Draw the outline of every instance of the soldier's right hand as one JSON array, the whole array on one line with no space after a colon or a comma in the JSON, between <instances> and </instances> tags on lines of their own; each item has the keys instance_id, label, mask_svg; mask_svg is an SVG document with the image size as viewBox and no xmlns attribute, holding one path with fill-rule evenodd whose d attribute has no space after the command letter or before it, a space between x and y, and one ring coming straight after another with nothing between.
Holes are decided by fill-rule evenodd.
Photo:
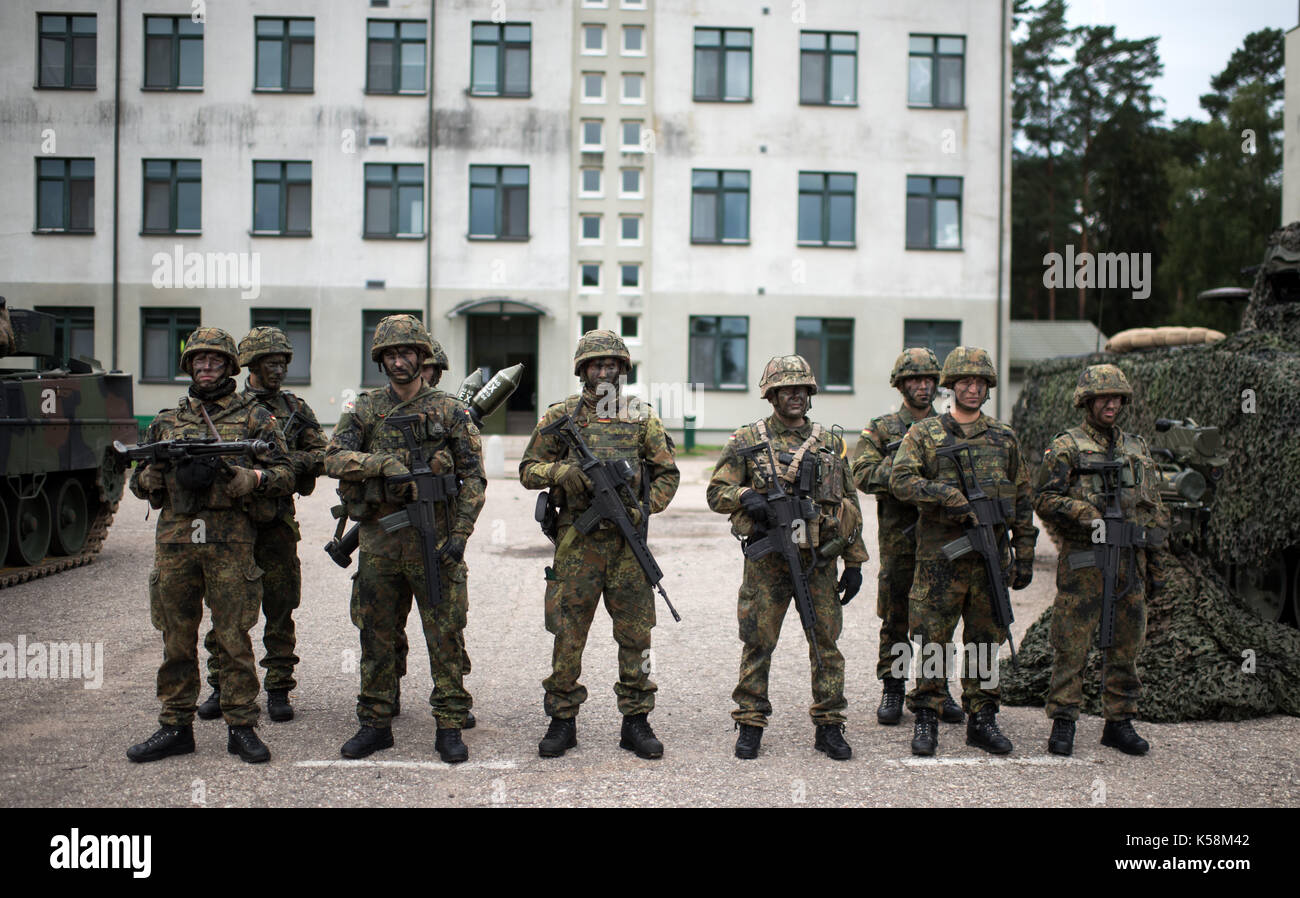
<instances>
[{"instance_id":1,"label":"soldier's right hand","mask_svg":"<svg viewBox=\"0 0 1300 898\"><path fill-rule=\"evenodd\" d=\"M572 497L592 492L593 488L590 480L577 465L557 462L552 471L552 481L554 485L563 488L567 496Z\"/></svg>"},{"instance_id":2,"label":"soldier's right hand","mask_svg":"<svg viewBox=\"0 0 1300 898\"><path fill-rule=\"evenodd\" d=\"M388 453L371 453L362 464L362 474L366 477L382 477L409 476L410 470L393 455Z\"/></svg>"},{"instance_id":3,"label":"soldier's right hand","mask_svg":"<svg viewBox=\"0 0 1300 898\"><path fill-rule=\"evenodd\" d=\"M755 490L750 489L743 492L740 497L740 502L744 510L758 527L765 527L770 524L770 519L767 500Z\"/></svg>"},{"instance_id":4,"label":"soldier's right hand","mask_svg":"<svg viewBox=\"0 0 1300 898\"><path fill-rule=\"evenodd\" d=\"M978 520L969 502L959 489L951 486L945 486L942 491L942 510L949 520L967 523L971 525L977 524Z\"/></svg>"},{"instance_id":5,"label":"soldier's right hand","mask_svg":"<svg viewBox=\"0 0 1300 898\"><path fill-rule=\"evenodd\" d=\"M153 491L165 488L165 480L163 474L152 465L146 465L142 470L138 478L138 482L141 488L147 491Z\"/></svg>"}]
</instances>

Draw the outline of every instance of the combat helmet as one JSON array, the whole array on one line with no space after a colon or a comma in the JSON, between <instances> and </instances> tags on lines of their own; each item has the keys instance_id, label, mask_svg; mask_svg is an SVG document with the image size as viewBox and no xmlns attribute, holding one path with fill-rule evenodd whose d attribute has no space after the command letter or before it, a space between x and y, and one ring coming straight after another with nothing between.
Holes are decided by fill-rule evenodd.
<instances>
[{"instance_id":1,"label":"combat helmet","mask_svg":"<svg viewBox=\"0 0 1300 898\"><path fill-rule=\"evenodd\" d=\"M228 358L233 368L228 374L232 377L240 373L241 368L234 340L228 333L221 329L213 327L199 327L191 333L185 344L180 361L180 367L184 372L192 377L192 357L200 352L209 351L220 353Z\"/></svg>"},{"instance_id":2,"label":"combat helmet","mask_svg":"<svg viewBox=\"0 0 1300 898\"><path fill-rule=\"evenodd\" d=\"M620 360L624 374L631 370L631 357L624 341L611 330L594 330L584 333L578 342L574 359L574 372L576 376L582 377L582 370L586 363L594 359L611 357Z\"/></svg>"},{"instance_id":3,"label":"combat helmet","mask_svg":"<svg viewBox=\"0 0 1300 898\"><path fill-rule=\"evenodd\" d=\"M990 388L997 387L997 372L987 351L978 347L958 346L950 352L944 362L941 373L940 386L951 388L958 380L973 376L985 378Z\"/></svg>"},{"instance_id":4,"label":"combat helmet","mask_svg":"<svg viewBox=\"0 0 1300 898\"><path fill-rule=\"evenodd\" d=\"M249 367L262 356L274 354L284 354L287 363L292 361L293 351L292 346L283 331L276 327L268 326L260 326L252 329L240 342L238 348L238 360L241 367Z\"/></svg>"},{"instance_id":5,"label":"combat helmet","mask_svg":"<svg viewBox=\"0 0 1300 898\"><path fill-rule=\"evenodd\" d=\"M1076 408L1083 408L1095 397L1108 395L1120 395L1124 404L1130 402L1133 391L1122 370L1113 364L1099 364L1087 367L1080 375L1073 396L1073 403Z\"/></svg>"},{"instance_id":6,"label":"combat helmet","mask_svg":"<svg viewBox=\"0 0 1300 898\"><path fill-rule=\"evenodd\" d=\"M773 357L766 365L758 385L760 393L764 399L769 399L769 393L782 387L797 386L808 386L810 396L817 393L817 383L811 367L805 358L799 355Z\"/></svg>"},{"instance_id":7,"label":"combat helmet","mask_svg":"<svg viewBox=\"0 0 1300 898\"><path fill-rule=\"evenodd\" d=\"M939 377L941 373L940 365L933 351L924 347L916 347L903 350L896 360L890 375L890 385L897 388L904 380L910 377Z\"/></svg>"},{"instance_id":8,"label":"combat helmet","mask_svg":"<svg viewBox=\"0 0 1300 898\"><path fill-rule=\"evenodd\" d=\"M371 352L372 361L379 362L384 350L391 347L408 346L414 347L422 353L422 357L435 355L431 336L421 321L410 314L396 314L385 317L378 324L372 341Z\"/></svg>"},{"instance_id":9,"label":"combat helmet","mask_svg":"<svg viewBox=\"0 0 1300 898\"><path fill-rule=\"evenodd\" d=\"M443 371L449 370L449 360L445 351L439 341L435 339L431 339L431 343L433 351L431 355L425 358L421 366L423 368L431 367Z\"/></svg>"}]
</instances>

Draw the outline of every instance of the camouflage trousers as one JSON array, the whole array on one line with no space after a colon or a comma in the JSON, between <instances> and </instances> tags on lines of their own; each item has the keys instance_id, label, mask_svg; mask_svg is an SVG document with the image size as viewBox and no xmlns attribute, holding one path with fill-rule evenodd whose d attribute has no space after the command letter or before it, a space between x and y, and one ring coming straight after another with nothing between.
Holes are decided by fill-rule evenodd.
<instances>
[{"instance_id":1,"label":"camouflage trousers","mask_svg":"<svg viewBox=\"0 0 1300 898\"><path fill-rule=\"evenodd\" d=\"M254 553L255 563L263 569L262 612L265 618L263 637L265 654L260 664L266 671L263 687L268 691L280 689L293 690L297 685L292 672L300 659L295 655L296 635L292 614L299 607L301 596L301 577L297 546L299 536L295 528L282 519L278 518L270 523L258 525ZM210 628L203 643L207 652L207 682L215 689L218 685L223 653L214 628Z\"/></svg>"},{"instance_id":2,"label":"camouflage trousers","mask_svg":"<svg viewBox=\"0 0 1300 898\"><path fill-rule=\"evenodd\" d=\"M1050 635L1053 657L1051 680L1046 703L1046 713L1049 718L1078 719L1083 698L1082 675L1100 620L1103 587L1102 572L1094 567L1070 570L1067 550L1060 553L1057 574L1057 594L1054 601ZM1105 720L1124 720L1136 717L1141 686L1135 662L1143 646L1146 626L1144 553L1138 552L1139 568L1135 575L1126 563L1121 569L1121 585L1126 577L1132 577L1133 589L1116 603L1114 642L1105 654L1102 676L1102 709Z\"/></svg>"},{"instance_id":3,"label":"camouflage trousers","mask_svg":"<svg viewBox=\"0 0 1300 898\"><path fill-rule=\"evenodd\" d=\"M909 642L909 595L912 584L916 560L914 555L899 555L881 554L878 578L877 601L877 613L880 620L878 660L876 673L878 679L895 676L894 668L900 656L895 647Z\"/></svg>"},{"instance_id":4,"label":"camouflage trousers","mask_svg":"<svg viewBox=\"0 0 1300 898\"><path fill-rule=\"evenodd\" d=\"M981 558L971 555L950 562L943 558L918 560L911 590L909 616L911 636L921 650L914 688L906 697L909 710L929 709L940 713L947 691L947 679L957 672L946 665L926 664L927 658L948 659L947 651L960 618L963 625L962 705L965 711L972 714L991 704L996 713L1000 703L1000 691L997 685L997 652L1007 633L994 622L987 575ZM972 651L988 663L987 680L970 665Z\"/></svg>"},{"instance_id":5,"label":"camouflage trousers","mask_svg":"<svg viewBox=\"0 0 1300 898\"><path fill-rule=\"evenodd\" d=\"M409 652L409 642L406 630L406 626L413 600L413 596L408 595L398 608L395 624L395 673L400 691L400 681L407 674L407 660ZM463 643L463 630L462 633L462 679L471 673L471 662ZM358 591L354 577L351 604L353 619L355 620Z\"/></svg>"},{"instance_id":6,"label":"camouflage trousers","mask_svg":"<svg viewBox=\"0 0 1300 898\"><path fill-rule=\"evenodd\" d=\"M463 686L463 635L468 609L467 568L464 562L443 565L440 574L442 601L436 606L429 605L422 564L397 561L361 551L351 618L359 630L361 649L361 684L356 713L361 724L381 728L389 728L398 686L396 666L396 631L415 597L427 645L434 686L429 703L440 728L462 728L473 700Z\"/></svg>"},{"instance_id":7,"label":"camouflage trousers","mask_svg":"<svg viewBox=\"0 0 1300 898\"><path fill-rule=\"evenodd\" d=\"M772 654L777 644L783 622L791 608L794 590L788 568L783 559L774 553L759 559L744 561L744 575L738 598L739 636L743 644L738 683L732 696L738 707L732 711L733 720L745 725L766 726L772 707L768 699L768 685ZM807 648L812 669L812 704L809 711L816 725L845 723L844 658L836 646L842 627L842 610L836 590L837 574L834 565L810 570L808 577L817 622L814 632L822 663L820 668L816 667L812 644ZM811 567L811 554L801 551L806 570ZM795 625L802 627L795 609Z\"/></svg>"},{"instance_id":8,"label":"camouflage trousers","mask_svg":"<svg viewBox=\"0 0 1300 898\"><path fill-rule=\"evenodd\" d=\"M562 527L553 567L546 570L545 627L554 637L551 675L543 681L545 713L550 717L573 718L588 695L587 689L578 682L586 640L602 593L613 624L613 634L618 647L619 680L614 687L619 711L626 716L652 712L657 686L650 678L651 633L656 621L653 591L623 536L612 530L597 530L586 536Z\"/></svg>"},{"instance_id":9,"label":"camouflage trousers","mask_svg":"<svg viewBox=\"0 0 1300 898\"><path fill-rule=\"evenodd\" d=\"M162 726L185 726L193 723L200 686L198 659L198 633L204 602L210 608L215 636L226 660L219 673L222 713L229 725L248 726L256 724L260 710L256 703L259 687L249 631L256 623L262 595L262 571L255 563L251 543L163 544L156 546L155 565L149 576L151 622L163 635L164 659L157 676L157 693L163 707L158 720Z\"/></svg>"}]
</instances>

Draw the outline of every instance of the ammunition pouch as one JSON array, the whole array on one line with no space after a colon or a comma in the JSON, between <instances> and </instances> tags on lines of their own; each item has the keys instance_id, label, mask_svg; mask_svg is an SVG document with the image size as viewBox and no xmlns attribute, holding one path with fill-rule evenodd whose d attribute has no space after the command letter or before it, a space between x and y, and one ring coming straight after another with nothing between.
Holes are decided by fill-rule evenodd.
<instances>
[{"instance_id":1,"label":"ammunition pouch","mask_svg":"<svg viewBox=\"0 0 1300 898\"><path fill-rule=\"evenodd\" d=\"M558 503L552 501L552 493L544 490L539 493L536 504L534 516L536 521L540 524L542 532L546 537L554 543L558 538L558 525L559 507Z\"/></svg>"}]
</instances>

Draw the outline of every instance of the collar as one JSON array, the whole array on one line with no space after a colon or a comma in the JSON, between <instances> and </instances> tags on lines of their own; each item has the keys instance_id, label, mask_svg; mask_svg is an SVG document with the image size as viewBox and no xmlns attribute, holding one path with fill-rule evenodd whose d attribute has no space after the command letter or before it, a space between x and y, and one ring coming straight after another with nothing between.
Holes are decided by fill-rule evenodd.
<instances>
[{"instance_id":1,"label":"collar","mask_svg":"<svg viewBox=\"0 0 1300 898\"><path fill-rule=\"evenodd\" d=\"M936 413L932 403L924 415L918 416L914 413L910 406L904 401L900 406L898 413L903 422L909 425L924 418L933 417Z\"/></svg>"},{"instance_id":2,"label":"collar","mask_svg":"<svg viewBox=\"0 0 1300 898\"><path fill-rule=\"evenodd\" d=\"M782 423L779 417L774 413L765 420L769 432L775 435L782 435L790 432L805 439L811 434L812 422L805 416L802 424L795 427L789 427Z\"/></svg>"},{"instance_id":3,"label":"collar","mask_svg":"<svg viewBox=\"0 0 1300 898\"><path fill-rule=\"evenodd\" d=\"M1105 447L1111 443L1112 435L1094 425L1086 415L1081 427L1087 436L1099 445ZM1116 448L1119 449L1122 441L1120 430L1117 423L1112 429L1116 443Z\"/></svg>"}]
</instances>

